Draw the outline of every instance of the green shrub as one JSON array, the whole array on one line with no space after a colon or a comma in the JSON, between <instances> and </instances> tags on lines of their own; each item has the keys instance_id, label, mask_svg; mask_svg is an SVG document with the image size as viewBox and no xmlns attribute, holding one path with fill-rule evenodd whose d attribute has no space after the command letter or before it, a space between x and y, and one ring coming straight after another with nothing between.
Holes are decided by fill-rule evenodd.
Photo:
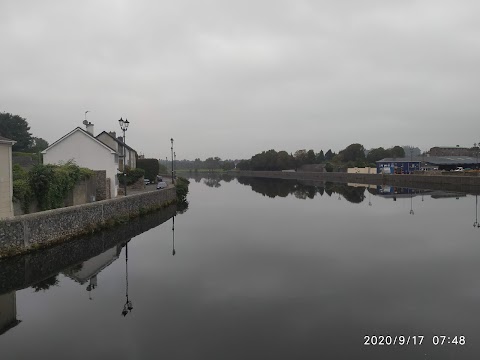
<instances>
[{"instance_id":1,"label":"green shrub","mask_svg":"<svg viewBox=\"0 0 480 360\"><path fill-rule=\"evenodd\" d=\"M127 185L131 185L133 184L145 175L145 171L144 170L139 168L131 169L127 167L126 170L126 176L122 173L117 174L118 179L120 184L123 185L125 184L125 178L127 182Z\"/></svg>"},{"instance_id":2,"label":"green shrub","mask_svg":"<svg viewBox=\"0 0 480 360\"><path fill-rule=\"evenodd\" d=\"M25 214L29 212L29 207L33 197L32 189L31 188L29 182L27 178L18 178L13 181L13 196L15 200L20 202L22 210Z\"/></svg>"},{"instance_id":3,"label":"green shrub","mask_svg":"<svg viewBox=\"0 0 480 360\"><path fill-rule=\"evenodd\" d=\"M188 193L188 186L190 182L185 178L181 177L177 177L175 185L176 185L176 191L177 201L181 203L182 202L186 202L186 198Z\"/></svg>"},{"instance_id":4,"label":"green shrub","mask_svg":"<svg viewBox=\"0 0 480 360\"><path fill-rule=\"evenodd\" d=\"M139 169L143 169L145 174L144 176L145 178L150 180L151 181L155 181L156 177L159 173L159 163L158 159L138 159L137 162L137 168Z\"/></svg>"}]
</instances>

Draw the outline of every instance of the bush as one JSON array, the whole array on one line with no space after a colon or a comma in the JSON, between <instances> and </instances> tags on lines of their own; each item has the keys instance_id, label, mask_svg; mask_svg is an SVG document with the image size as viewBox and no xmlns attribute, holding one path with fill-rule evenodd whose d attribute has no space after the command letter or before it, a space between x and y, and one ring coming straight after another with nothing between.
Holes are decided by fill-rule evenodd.
<instances>
[{"instance_id":1,"label":"bush","mask_svg":"<svg viewBox=\"0 0 480 360\"><path fill-rule=\"evenodd\" d=\"M327 162L325 166L325 170L328 172L333 172L333 168L334 168L332 164L329 162Z\"/></svg>"},{"instance_id":2,"label":"bush","mask_svg":"<svg viewBox=\"0 0 480 360\"><path fill-rule=\"evenodd\" d=\"M29 212L29 207L33 197L33 194L28 180L26 177L22 179L20 178L13 180L13 195L14 199L20 202L22 210L25 214Z\"/></svg>"},{"instance_id":3,"label":"bush","mask_svg":"<svg viewBox=\"0 0 480 360\"><path fill-rule=\"evenodd\" d=\"M144 171L144 177L152 182L155 181L156 177L159 173L159 161L156 159L138 159L137 162L137 168L145 170Z\"/></svg>"},{"instance_id":4,"label":"bush","mask_svg":"<svg viewBox=\"0 0 480 360\"><path fill-rule=\"evenodd\" d=\"M176 180L176 192L177 200L179 203L186 202L186 198L188 193L188 186L190 182L186 178L180 177L179 176Z\"/></svg>"},{"instance_id":5,"label":"bush","mask_svg":"<svg viewBox=\"0 0 480 360\"><path fill-rule=\"evenodd\" d=\"M126 176L122 173L117 174L117 176L121 185L124 185L126 180L127 185L131 185L133 184L145 175L145 171L144 170L139 168L131 169L127 167L126 170Z\"/></svg>"}]
</instances>

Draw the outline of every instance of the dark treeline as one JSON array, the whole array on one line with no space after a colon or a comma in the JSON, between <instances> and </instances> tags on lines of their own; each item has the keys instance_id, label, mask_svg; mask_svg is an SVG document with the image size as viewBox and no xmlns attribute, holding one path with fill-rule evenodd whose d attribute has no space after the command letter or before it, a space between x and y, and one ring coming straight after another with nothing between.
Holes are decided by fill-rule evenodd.
<instances>
[{"instance_id":1,"label":"dark treeline","mask_svg":"<svg viewBox=\"0 0 480 360\"><path fill-rule=\"evenodd\" d=\"M398 145L388 149L384 149L383 147L366 150L363 145L356 143L348 146L337 154L329 150L325 153L321 150L316 153L313 149L307 150L297 150L294 154L283 151L278 152L272 149L255 155L249 160L242 160L237 164L237 168L241 170L268 171L277 171L293 169L297 169L304 165L324 164L327 171L333 171L334 168L343 167L356 167L375 166L376 161L389 157L404 157L405 153L404 149Z\"/></svg>"},{"instance_id":2,"label":"dark treeline","mask_svg":"<svg viewBox=\"0 0 480 360\"><path fill-rule=\"evenodd\" d=\"M218 157L210 157L205 160L202 160L198 158L194 160L175 160L175 169L180 170L231 170L235 168L235 164L239 162L239 160L223 160ZM165 166L168 171L171 167L172 163L170 159L166 159L164 160L160 159L159 161L161 165Z\"/></svg>"}]
</instances>

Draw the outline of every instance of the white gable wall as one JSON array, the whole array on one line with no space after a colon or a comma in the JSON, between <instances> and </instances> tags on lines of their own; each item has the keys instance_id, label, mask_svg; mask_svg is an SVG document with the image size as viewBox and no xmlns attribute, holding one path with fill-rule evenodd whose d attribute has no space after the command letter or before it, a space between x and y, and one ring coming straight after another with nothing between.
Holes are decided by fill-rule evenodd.
<instances>
[{"instance_id":1,"label":"white gable wall","mask_svg":"<svg viewBox=\"0 0 480 360\"><path fill-rule=\"evenodd\" d=\"M96 141L91 137L79 130L74 132L69 136L61 140L45 152L43 156L43 160L44 164L58 164L73 160L78 166L88 168L92 170L106 170L106 175L110 180L111 198L117 197L118 181L116 177L118 160L116 154L112 154L110 150Z\"/></svg>"}]
</instances>

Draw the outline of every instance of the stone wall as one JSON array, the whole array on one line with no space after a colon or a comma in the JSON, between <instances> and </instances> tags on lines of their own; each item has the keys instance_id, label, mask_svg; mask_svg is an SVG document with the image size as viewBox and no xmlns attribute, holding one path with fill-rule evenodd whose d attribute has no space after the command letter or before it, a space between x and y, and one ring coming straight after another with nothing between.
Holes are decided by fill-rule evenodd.
<instances>
[{"instance_id":1,"label":"stone wall","mask_svg":"<svg viewBox=\"0 0 480 360\"><path fill-rule=\"evenodd\" d=\"M89 179L79 181L66 197L63 203L63 207L65 207L84 204L96 201L96 188L97 180L96 176L93 176ZM13 204L14 212L14 216L25 215L21 205L17 200ZM35 200L30 203L28 213L32 214L40 211L37 203Z\"/></svg>"},{"instance_id":2,"label":"stone wall","mask_svg":"<svg viewBox=\"0 0 480 360\"><path fill-rule=\"evenodd\" d=\"M96 195L96 201L98 201L105 200L109 198L110 190L109 188L107 192L107 182L106 171L104 170L98 170L93 172L95 172L95 180L96 192L95 197Z\"/></svg>"},{"instance_id":3,"label":"stone wall","mask_svg":"<svg viewBox=\"0 0 480 360\"><path fill-rule=\"evenodd\" d=\"M33 214L22 215L11 219L0 221L0 257L28 251L29 250L43 247L67 240L73 237L90 232L97 228L110 224L119 219L126 219L137 216L143 212L164 206L176 200L176 188L168 188L160 191L156 190L124 197L69 207L45 211Z\"/></svg>"}]
</instances>

